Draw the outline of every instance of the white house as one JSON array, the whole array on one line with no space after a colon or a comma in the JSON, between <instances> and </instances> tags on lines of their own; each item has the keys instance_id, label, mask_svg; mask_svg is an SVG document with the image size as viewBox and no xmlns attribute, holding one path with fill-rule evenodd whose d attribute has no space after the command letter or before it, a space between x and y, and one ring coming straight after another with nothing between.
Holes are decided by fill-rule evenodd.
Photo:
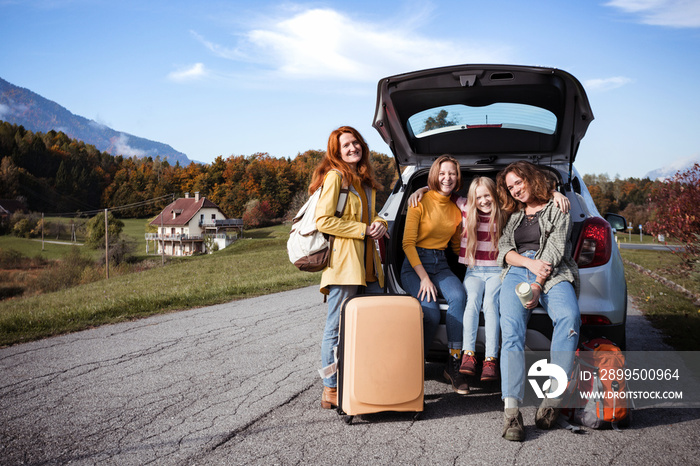
<instances>
[{"instance_id":1,"label":"white house","mask_svg":"<svg viewBox=\"0 0 700 466\"><path fill-rule=\"evenodd\" d=\"M146 233L146 252L149 253L149 242L153 241L155 253L176 256L187 256L197 253L212 252L206 249L216 246L220 249L228 247L237 237L228 233L232 230L238 230L242 233L243 223L241 219L228 219L216 204L195 192L193 199L187 192L184 198L178 199L166 207L149 225L157 227L157 233Z\"/></svg>"}]
</instances>

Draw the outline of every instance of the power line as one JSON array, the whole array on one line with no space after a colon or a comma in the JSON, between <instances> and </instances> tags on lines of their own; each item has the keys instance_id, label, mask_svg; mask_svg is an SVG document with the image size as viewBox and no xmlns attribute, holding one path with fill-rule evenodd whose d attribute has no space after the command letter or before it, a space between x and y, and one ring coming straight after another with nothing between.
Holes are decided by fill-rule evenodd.
<instances>
[{"instance_id":1,"label":"power line","mask_svg":"<svg viewBox=\"0 0 700 466\"><path fill-rule=\"evenodd\" d=\"M157 203L169 198L172 203L175 197L175 193L171 193L162 196L125 205L112 207L106 207L107 210L115 212L127 210ZM93 216L103 212L105 208L95 210L75 212L51 213L47 213L46 215L54 217L76 217L85 215L86 216Z\"/></svg>"}]
</instances>

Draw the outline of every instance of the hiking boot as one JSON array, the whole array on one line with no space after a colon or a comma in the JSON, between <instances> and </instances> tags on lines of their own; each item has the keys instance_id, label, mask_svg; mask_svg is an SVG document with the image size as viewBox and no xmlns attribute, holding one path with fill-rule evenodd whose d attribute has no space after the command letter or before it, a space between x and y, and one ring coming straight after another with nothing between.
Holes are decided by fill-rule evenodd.
<instances>
[{"instance_id":1,"label":"hiking boot","mask_svg":"<svg viewBox=\"0 0 700 466\"><path fill-rule=\"evenodd\" d=\"M493 381L498 380L499 376L498 377L497 358L487 358L483 363L480 381Z\"/></svg>"},{"instance_id":2,"label":"hiking boot","mask_svg":"<svg viewBox=\"0 0 700 466\"><path fill-rule=\"evenodd\" d=\"M324 385L321 404L322 408L327 409L332 409L338 407L338 396L336 387L325 387Z\"/></svg>"},{"instance_id":3,"label":"hiking boot","mask_svg":"<svg viewBox=\"0 0 700 466\"><path fill-rule=\"evenodd\" d=\"M545 398L540 405L536 413L535 420L535 424L539 429L548 430L555 424L560 412L561 399L555 399Z\"/></svg>"},{"instance_id":4,"label":"hiking boot","mask_svg":"<svg viewBox=\"0 0 700 466\"><path fill-rule=\"evenodd\" d=\"M504 423L502 437L510 441L517 441L522 442L525 438L525 431L524 431L522 414L520 413L518 408L507 408L504 412Z\"/></svg>"},{"instance_id":5,"label":"hiking boot","mask_svg":"<svg viewBox=\"0 0 700 466\"><path fill-rule=\"evenodd\" d=\"M469 387L465 376L459 372L460 364L460 359L449 356L443 375L452 385L453 390L460 395L465 395L469 393Z\"/></svg>"},{"instance_id":6,"label":"hiking boot","mask_svg":"<svg viewBox=\"0 0 700 466\"><path fill-rule=\"evenodd\" d=\"M459 370L461 374L471 375L472 376L476 374L476 366L477 362L476 358L472 352L464 352Z\"/></svg>"}]
</instances>

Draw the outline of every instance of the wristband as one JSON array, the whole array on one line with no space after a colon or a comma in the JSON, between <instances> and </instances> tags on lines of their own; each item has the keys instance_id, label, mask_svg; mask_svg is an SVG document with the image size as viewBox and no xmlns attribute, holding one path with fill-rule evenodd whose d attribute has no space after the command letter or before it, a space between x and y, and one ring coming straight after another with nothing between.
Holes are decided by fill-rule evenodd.
<instances>
[{"instance_id":1,"label":"wristband","mask_svg":"<svg viewBox=\"0 0 700 466\"><path fill-rule=\"evenodd\" d=\"M530 285L533 286L537 286L540 290L541 291L542 291L542 287L539 283L535 282L534 282Z\"/></svg>"}]
</instances>

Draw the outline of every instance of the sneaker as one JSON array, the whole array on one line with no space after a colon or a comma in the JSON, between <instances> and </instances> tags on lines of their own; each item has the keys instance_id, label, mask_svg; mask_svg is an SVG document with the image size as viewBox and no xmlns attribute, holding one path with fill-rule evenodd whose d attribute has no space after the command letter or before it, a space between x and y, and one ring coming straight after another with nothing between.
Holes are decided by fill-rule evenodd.
<instances>
[{"instance_id":1,"label":"sneaker","mask_svg":"<svg viewBox=\"0 0 700 466\"><path fill-rule=\"evenodd\" d=\"M460 364L460 359L449 356L443 375L452 385L454 391L461 395L465 395L469 393L469 387L465 376L459 372Z\"/></svg>"},{"instance_id":2,"label":"sneaker","mask_svg":"<svg viewBox=\"0 0 700 466\"><path fill-rule=\"evenodd\" d=\"M480 381L491 381L498 380L499 376L498 377L497 358L487 358L483 363Z\"/></svg>"},{"instance_id":3,"label":"sneaker","mask_svg":"<svg viewBox=\"0 0 700 466\"><path fill-rule=\"evenodd\" d=\"M475 370L477 362L476 358L473 353L469 352L464 352L459 370L459 373L473 376L477 372Z\"/></svg>"},{"instance_id":4,"label":"sneaker","mask_svg":"<svg viewBox=\"0 0 700 466\"><path fill-rule=\"evenodd\" d=\"M525 431L523 425L522 413L521 415L518 408L509 408L504 410L504 423L502 437L510 441L517 441L522 442L525 438Z\"/></svg>"},{"instance_id":5,"label":"sneaker","mask_svg":"<svg viewBox=\"0 0 700 466\"><path fill-rule=\"evenodd\" d=\"M536 413L535 420L535 424L539 429L548 430L555 424L560 412L561 399L555 399L545 398L540 405Z\"/></svg>"}]
</instances>

